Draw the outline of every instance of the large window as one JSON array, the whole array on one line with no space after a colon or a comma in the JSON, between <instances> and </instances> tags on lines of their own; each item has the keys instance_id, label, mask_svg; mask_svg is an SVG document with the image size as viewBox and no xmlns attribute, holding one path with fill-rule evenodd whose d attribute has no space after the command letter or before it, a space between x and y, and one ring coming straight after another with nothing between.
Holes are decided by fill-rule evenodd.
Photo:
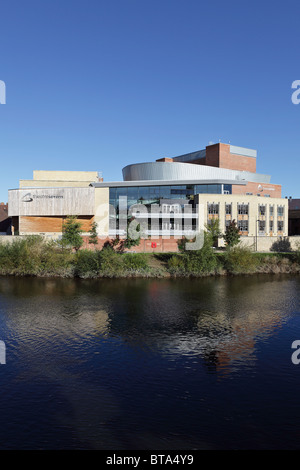
<instances>
[{"instance_id":1,"label":"large window","mask_svg":"<svg viewBox=\"0 0 300 470\"><path fill-rule=\"evenodd\" d=\"M243 215L248 215L249 211L249 207L248 204L238 204L238 214Z\"/></svg>"},{"instance_id":2,"label":"large window","mask_svg":"<svg viewBox=\"0 0 300 470\"><path fill-rule=\"evenodd\" d=\"M216 215L219 214L219 204L209 203L208 204L208 214L212 215Z\"/></svg>"},{"instance_id":3,"label":"large window","mask_svg":"<svg viewBox=\"0 0 300 470\"><path fill-rule=\"evenodd\" d=\"M191 197L197 194L222 194L222 184L215 185L211 184L201 185L187 184L185 185L168 185L150 186L114 187L109 188L109 194L110 204L114 206L117 209L119 205L119 201L120 197L127 197L128 206L139 203L147 205L151 204L158 203L163 199L191 199Z\"/></svg>"},{"instance_id":4,"label":"large window","mask_svg":"<svg viewBox=\"0 0 300 470\"><path fill-rule=\"evenodd\" d=\"M278 220L277 225L278 232L282 232L284 229L284 223L283 221L279 221Z\"/></svg>"},{"instance_id":5,"label":"large window","mask_svg":"<svg viewBox=\"0 0 300 470\"><path fill-rule=\"evenodd\" d=\"M258 229L259 233L265 233L266 225L266 224L265 220L259 220L258 223Z\"/></svg>"},{"instance_id":6,"label":"large window","mask_svg":"<svg viewBox=\"0 0 300 470\"><path fill-rule=\"evenodd\" d=\"M238 227L240 231L240 232L244 233L242 232L248 232L248 220L239 220L238 223Z\"/></svg>"},{"instance_id":7,"label":"large window","mask_svg":"<svg viewBox=\"0 0 300 470\"><path fill-rule=\"evenodd\" d=\"M230 204L226 204L225 207L225 211L226 215L231 215L232 213L232 205Z\"/></svg>"},{"instance_id":8,"label":"large window","mask_svg":"<svg viewBox=\"0 0 300 470\"><path fill-rule=\"evenodd\" d=\"M265 216L266 214L266 206L264 205L259 205L259 216Z\"/></svg>"}]
</instances>

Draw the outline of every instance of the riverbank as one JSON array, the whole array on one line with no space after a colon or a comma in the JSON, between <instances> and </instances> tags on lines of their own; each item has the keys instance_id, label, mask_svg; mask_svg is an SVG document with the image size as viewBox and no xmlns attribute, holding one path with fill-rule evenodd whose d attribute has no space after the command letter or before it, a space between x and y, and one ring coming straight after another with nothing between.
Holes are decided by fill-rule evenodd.
<instances>
[{"instance_id":1,"label":"riverbank","mask_svg":"<svg viewBox=\"0 0 300 470\"><path fill-rule=\"evenodd\" d=\"M266 273L271 274L300 274L300 251L285 253L255 253L248 249L239 246L222 252L216 252L209 243L205 243L202 250L178 253L122 253L116 252L111 245L100 250L80 250L76 252L60 246L56 242L46 241L41 237L30 236L21 240L17 240L10 244L0 244L0 276L27 276L72 278L76 277L84 279L95 278L121 278L140 277L151 278L174 277L195 277Z\"/></svg>"}]
</instances>

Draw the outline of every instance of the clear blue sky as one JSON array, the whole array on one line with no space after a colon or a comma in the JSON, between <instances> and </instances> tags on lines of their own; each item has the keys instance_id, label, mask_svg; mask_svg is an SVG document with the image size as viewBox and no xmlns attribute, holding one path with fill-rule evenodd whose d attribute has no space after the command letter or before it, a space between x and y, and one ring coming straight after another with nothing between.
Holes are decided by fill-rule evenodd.
<instances>
[{"instance_id":1,"label":"clear blue sky","mask_svg":"<svg viewBox=\"0 0 300 470\"><path fill-rule=\"evenodd\" d=\"M10 0L1 4L1 46L0 77L7 85L7 103L0 106L0 201L7 201L7 189L18 187L18 179L31 179L33 169L52 170L102 170L105 181L122 180L122 167L130 163L152 161L161 157L178 155L203 148L212 140L258 149L257 172L271 174L273 183L283 184L283 196L300 197L299 177L300 163L300 107L291 103L291 83L299 78L300 1L251 1L143 0Z\"/></svg>"}]
</instances>

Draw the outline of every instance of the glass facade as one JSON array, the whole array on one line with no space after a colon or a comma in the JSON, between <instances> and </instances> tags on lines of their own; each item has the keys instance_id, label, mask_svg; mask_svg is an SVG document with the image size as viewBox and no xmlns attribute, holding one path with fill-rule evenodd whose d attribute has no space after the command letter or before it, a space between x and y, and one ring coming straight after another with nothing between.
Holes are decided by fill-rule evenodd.
<instances>
[{"instance_id":1,"label":"glass facade","mask_svg":"<svg viewBox=\"0 0 300 470\"><path fill-rule=\"evenodd\" d=\"M123 208L122 200L127 203L127 210L132 206L138 204L143 204L149 210L152 204L162 204L164 199L169 200L182 200L183 204L187 201L193 201L195 195L200 194L222 194L226 187L227 195L232 193L232 185L210 184L205 184L201 185L193 184L186 184L184 185L172 185L144 186L110 187L109 190L110 217L110 227L118 229L119 209L121 203ZM195 226L195 220L192 220L192 225Z\"/></svg>"},{"instance_id":2,"label":"glass facade","mask_svg":"<svg viewBox=\"0 0 300 470\"><path fill-rule=\"evenodd\" d=\"M184 185L176 185L168 186L164 185L158 186L143 186L121 187L110 187L109 192L110 204L118 210L119 198L126 196L127 198L127 204L128 208L134 204L143 204L147 206L154 204L159 204L162 199L180 199L189 200L193 199L193 196L197 194L222 194L222 184L201 185L188 184ZM230 185L224 185L224 192L226 187L226 189L231 195L232 189L231 185Z\"/></svg>"}]
</instances>

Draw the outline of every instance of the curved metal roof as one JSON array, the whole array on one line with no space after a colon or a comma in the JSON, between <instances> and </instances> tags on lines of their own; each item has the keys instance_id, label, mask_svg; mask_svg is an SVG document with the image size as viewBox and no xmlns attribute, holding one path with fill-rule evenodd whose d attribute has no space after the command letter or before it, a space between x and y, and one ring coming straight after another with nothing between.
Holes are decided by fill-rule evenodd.
<instances>
[{"instance_id":1,"label":"curved metal roof","mask_svg":"<svg viewBox=\"0 0 300 470\"><path fill-rule=\"evenodd\" d=\"M163 181L167 180L176 182L180 180L187 182L194 180L221 180L225 185L227 180L243 181L266 183L270 183L270 176L261 174L215 167L187 163L175 162L150 162L148 163L141 163L128 165L122 169L124 181L150 181L154 180L159 181Z\"/></svg>"}]
</instances>

